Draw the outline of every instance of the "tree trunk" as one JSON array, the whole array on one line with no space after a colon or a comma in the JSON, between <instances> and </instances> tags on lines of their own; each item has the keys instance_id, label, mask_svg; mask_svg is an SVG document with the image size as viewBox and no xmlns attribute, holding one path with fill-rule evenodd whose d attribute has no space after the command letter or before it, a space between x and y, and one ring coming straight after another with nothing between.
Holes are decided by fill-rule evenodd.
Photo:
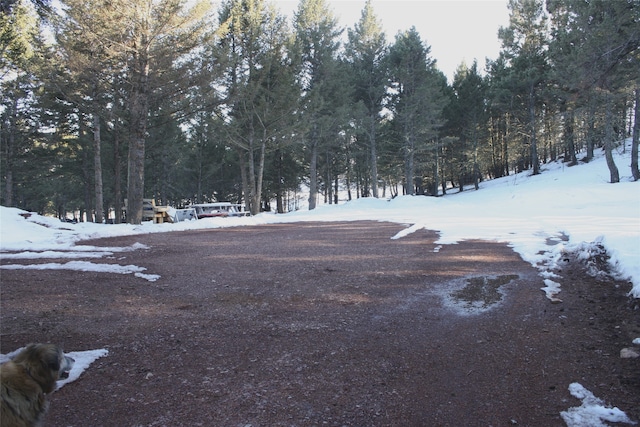
<instances>
[{"instance_id":1,"label":"tree trunk","mask_svg":"<svg viewBox=\"0 0 640 427\"><path fill-rule=\"evenodd\" d=\"M531 161L533 169L533 175L536 175L540 173L540 166L538 157L537 144L537 140L535 118L535 88L533 83L530 88L529 99L529 109L530 131L530 139Z\"/></svg>"},{"instance_id":2,"label":"tree trunk","mask_svg":"<svg viewBox=\"0 0 640 427\"><path fill-rule=\"evenodd\" d=\"M309 190L308 209L313 211L316 207L317 191L317 166L318 148L318 144L317 125L314 124L314 128L312 131L310 145L310 153L309 176L310 181L309 184Z\"/></svg>"},{"instance_id":3,"label":"tree trunk","mask_svg":"<svg viewBox=\"0 0 640 427\"><path fill-rule=\"evenodd\" d=\"M144 169L145 147L145 139L133 134L129 144L128 167L128 188L127 193L128 197L127 216L127 222L131 224L140 224L142 221L142 215L144 192Z\"/></svg>"},{"instance_id":4,"label":"tree trunk","mask_svg":"<svg viewBox=\"0 0 640 427\"><path fill-rule=\"evenodd\" d=\"M491 122L490 136L491 150L491 174L493 178L496 178L504 176L504 169L502 159L501 132L501 128L499 125L499 119L493 119L492 117Z\"/></svg>"},{"instance_id":5,"label":"tree trunk","mask_svg":"<svg viewBox=\"0 0 640 427\"><path fill-rule=\"evenodd\" d=\"M371 159L370 158L371 166L371 179L372 197L378 198L378 190L377 181L378 183L377 158L376 135L375 136L376 126L376 120L375 115L371 115L370 122L371 120L369 134L370 132L370 139Z\"/></svg>"},{"instance_id":6,"label":"tree trunk","mask_svg":"<svg viewBox=\"0 0 640 427\"><path fill-rule=\"evenodd\" d=\"M478 131L476 127L473 134L474 141L473 145L474 149L474 162L473 166L474 182L474 188L476 191L479 190L480 174L480 170L478 160L478 150L479 142Z\"/></svg>"},{"instance_id":7,"label":"tree trunk","mask_svg":"<svg viewBox=\"0 0 640 427\"><path fill-rule=\"evenodd\" d=\"M263 181L265 163L266 141L265 139L262 139L260 149L260 153L258 166L255 179L256 179L255 192L253 204L255 212L252 211L252 215L257 215L260 211L261 203L261 197Z\"/></svg>"},{"instance_id":8,"label":"tree trunk","mask_svg":"<svg viewBox=\"0 0 640 427\"><path fill-rule=\"evenodd\" d=\"M404 153L405 179L405 195L415 195L414 174L414 159L415 143L413 135L413 126L408 121L404 123L405 141Z\"/></svg>"},{"instance_id":9,"label":"tree trunk","mask_svg":"<svg viewBox=\"0 0 640 427\"><path fill-rule=\"evenodd\" d=\"M635 98L634 119L634 123L632 135L631 160L631 164L632 176L635 181L640 180L640 172L638 162L638 154L640 134L640 87L635 88Z\"/></svg>"},{"instance_id":10,"label":"tree trunk","mask_svg":"<svg viewBox=\"0 0 640 427\"><path fill-rule=\"evenodd\" d=\"M412 137L410 135L406 137L405 156L405 194L410 195L415 195L414 176L414 154Z\"/></svg>"},{"instance_id":11,"label":"tree trunk","mask_svg":"<svg viewBox=\"0 0 640 427\"><path fill-rule=\"evenodd\" d=\"M433 176L432 181L428 183L428 189L429 195L436 197L438 196L438 185L440 178L441 173L440 168L440 160L439 143L436 138L435 148L434 153L435 151L435 160L433 164L433 171L432 169Z\"/></svg>"},{"instance_id":12,"label":"tree trunk","mask_svg":"<svg viewBox=\"0 0 640 427\"><path fill-rule=\"evenodd\" d=\"M101 156L101 140L100 117L94 112L92 120L94 149L94 172L95 204L95 222L100 223L104 222L103 191L102 169Z\"/></svg>"},{"instance_id":13,"label":"tree trunk","mask_svg":"<svg viewBox=\"0 0 640 427\"><path fill-rule=\"evenodd\" d=\"M568 111L565 117L565 134L566 144L568 152L569 158L569 165L573 166L577 164L576 152L574 138L574 113L570 106Z\"/></svg>"},{"instance_id":14,"label":"tree trunk","mask_svg":"<svg viewBox=\"0 0 640 427\"><path fill-rule=\"evenodd\" d=\"M245 151L241 148L238 147L237 150L238 154L242 185L244 197L245 210L252 212L252 207L251 209L252 201L250 196L249 181L247 175L247 168L245 156Z\"/></svg>"},{"instance_id":15,"label":"tree trunk","mask_svg":"<svg viewBox=\"0 0 640 427\"><path fill-rule=\"evenodd\" d=\"M250 212L254 215L259 212L259 206L260 198L256 194L256 179L255 166L254 143L254 136L252 130L249 136L248 165L248 178L249 190L250 208Z\"/></svg>"},{"instance_id":16,"label":"tree trunk","mask_svg":"<svg viewBox=\"0 0 640 427\"><path fill-rule=\"evenodd\" d=\"M14 152L16 132L17 100L15 96L11 104L11 109L8 113L9 121L9 125L5 156L6 161L5 182L5 198L4 203L6 207L13 207L13 184Z\"/></svg>"},{"instance_id":17,"label":"tree trunk","mask_svg":"<svg viewBox=\"0 0 640 427\"><path fill-rule=\"evenodd\" d=\"M283 198L284 194L283 187L283 161L281 149L277 148L275 152L276 165L277 169L276 194L276 205L277 213L281 214L284 213L284 207Z\"/></svg>"},{"instance_id":18,"label":"tree trunk","mask_svg":"<svg viewBox=\"0 0 640 427\"><path fill-rule=\"evenodd\" d=\"M615 136L613 126L613 115L610 95L609 100L606 104L606 112L605 135L605 154L606 160L610 173L610 183L618 183L620 179L619 176L619 172L613 158L613 152L615 141Z\"/></svg>"},{"instance_id":19,"label":"tree trunk","mask_svg":"<svg viewBox=\"0 0 640 427\"><path fill-rule=\"evenodd\" d=\"M261 142L257 168L256 165L255 151L256 137L252 121L249 125L248 146L248 187L249 193L248 198L250 201L250 211L252 215L257 215L260 211L261 203L261 198L262 176L264 168L265 147L266 143L263 138Z\"/></svg>"},{"instance_id":20,"label":"tree trunk","mask_svg":"<svg viewBox=\"0 0 640 427\"><path fill-rule=\"evenodd\" d=\"M148 41L143 33L140 38L133 60L132 75L133 85L131 94L130 111L131 115L128 163L128 198L127 219L129 224L140 224L142 220L144 191L145 144L149 106L149 62Z\"/></svg>"},{"instance_id":21,"label":"tree trunk","mask_svg":"<svg viewBox=\"0 0 640 427\"><path fill-rule=\"evenodd\" d=\"M560 111L563 117L563 134L565 153L565 162L568 162L569 167L577 164L576 151L574 137L574 121L575 119L572 104L568 105L567 100L562 100L560 104ZM550 160L556 160L553 155Z\"/></svg>"},{"instance_id":22,"label":"tree trunk","mask_svg":"<svg viewBox=\"0 0 640 427\"><path fill-rule=\"evenodd\" d=\"M595 137L595 102L592 98L587 102L589 103L587 121L587 133L586 137L587 149L586 162L590 162L594 157Z\"/></svg>"},{"instance_id":23,"label":"tree trunk","mask_svg":"<svg viewBox=\"0 0 640 427\"><path fill-rule=\"evenodd\" d=\"M333 204L333 194L332 179L331 156L330 152L329 147L327 147L325 156L326 172L325 183L326 183L324 191L325 197L325 204Z\"/></svg>"},{"instance_id":24,"label":"tree trunk","mask_svg":"<svg viewBox=\"0 0 640 427\"><path fill-rule=\"evenodd\" d=\"M511 136L510 133L511 131L510 122L511 124L510 117L508 114L505 117L505 128L504 132L501 137L502 145L503 167L503 176L509 176L510 171L509 166L509 156L510 152L508 144Z\"/></svg>"},{"instance_id":25,"label":"tree trunk","mask_svg":"<svg viewBox=\"0 0 640 427\"><path fill-rule=\"evenodd\" d=\"M203 158L204 156L203 151L204 141L202 135L199 139L197 146L197 164L195 165L197 176L196 182L196 186L195 203L199 203L203 202L202 197L203 170Z\"/></svg>"},{"instance_id":26,"label":"tree trunk","mask_svg":"<svg viewBox=\"0 0 640 427\"><path fill-rule=\"evenodd\" d=\"M114 200L115 218L114 222L119 225L122 221L122 201L121 178L121 160L118 128L117 124L114 128Z\"/></svg>"},{"instance_id":27,"label":"tree trunk","mask_svg":"<svg viewBox=\"0 0 640 427\"><path fill-rule=\"evenodd\" d=\"M85 222L93 222L92 206L91 204L92 196L91 180L89 152L87 138L87 134L85 126L81 124L80 135L80 139L82 142L82 167L84 182L84 202L86 215ZM80 220L82 221L82 215Z\"/></svg>"},{"instance_id":28,"label":"tree trunk","mask_svg":"<svg viewBox=\"0 0 640 427\"><path fill-rule=\"evenodd\" d=\"M316 208L317 190L317 159L318 155L317 142L314 142L311 147L311 153L309 171L309 176L310 180L309 187L309 197L308 202L309 206L308 210L313 210Z\"/></svg>"},{"instance_id":29,"label":"tree trunk","mask_svg":"<svg viewBox=\"0 0 640 427\"><path fill-rule=\"evenodd\" d=\"M13 172L11 167L7 167L5 175L5 200L4 202L7 207L13 207Z\"/></svg>"},{"instance_id":30,"label":"tree trunk","mask_svg":"<svg viewBox=\"0 0 640 427\"><path fill-rule=\"evenodd\" d=\"M351 172L352 170L350 157L349 151L347 151L346 160L345 164L347 165L346 176L347 199L348 201L352 201L351 184Z\"/></svg>"}]
</instances>

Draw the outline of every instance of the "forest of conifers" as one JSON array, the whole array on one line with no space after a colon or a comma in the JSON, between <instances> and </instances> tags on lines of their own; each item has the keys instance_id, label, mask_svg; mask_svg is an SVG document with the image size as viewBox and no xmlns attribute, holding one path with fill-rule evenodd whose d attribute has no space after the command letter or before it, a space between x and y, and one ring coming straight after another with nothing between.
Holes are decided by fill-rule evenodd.
<instances>
[{"instance_id":1,"label":"forest of conifers","mask_svg":"<svg viewBox=\"0 0 640 427\"><path fill-rule=\"evenodd\" d=\"M562 160L569 165L589 161L596 149L606 152L612 183L627 175L640 180L637 163L640 92L640 0L509 0L510 23L497 32L502 45L498 58L459 66L451 83L442 73L421 35L412 26L388 41L371 1L364 5L360 20L344 30L326 0L300 0L290 21L269 0L225 0L213 6L209 1L163 0L1 0L0 27L0 80L1 204L62 217L76 211L90 221L121 221L120 213L127 198L127 222L141 223L143 198L154 198L158 204L175 206L219 200L241 202L253 213L268 209L284 212L295 208L290 197L304 189L312 210L319 199L336 204L339 191L349 197L393 197L400 194L436 195L476 187L480 181L527 170L540 174L546 161ZM623 149L621 139L633 135L632 165L615 165L611 152Z\"/></svg>"}]
</instances>

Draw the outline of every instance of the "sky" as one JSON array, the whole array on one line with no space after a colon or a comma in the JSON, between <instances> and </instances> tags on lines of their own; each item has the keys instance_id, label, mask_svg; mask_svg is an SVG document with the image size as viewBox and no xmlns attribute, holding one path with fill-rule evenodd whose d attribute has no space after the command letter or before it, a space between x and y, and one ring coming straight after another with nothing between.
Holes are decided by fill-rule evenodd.
<instances>
[{"instance_id":1,"label":"sky","mask_svg":"<svg viewBox=\"0 0 640 427\"><path fill-rule=\"evenodd\" d=\"M301 210L285 214L263 213L250 217L212 218L168 224L112 225L88 223L64 223L55 218L28 213L15 208L0 207L0 256L3 269L54 269L88 271L106 274L129 274L138 278L141 286L150 281L163 281L162 277L144 266L113 264L113 254L120 253L119 259L126 259L125 253L148 247L140 242L126 247L99 247L82 244L83 240L118 236L213 228L311 221L346 221L369 220L394 222L406 226L391 239L400 239L420 229L436 230L439 234L434 252L444 246L471 239L505 242L526 261L538 270L541 296L562 304L563 291L560 284L562 260L566 252L575 253L579 259L587 260L603 246L610 257L609 264L616 278L629 281L629 298L640 298L640 183L632 180L630 172L630 139L625 148L619 147L613 155L620 172L621 183L609 184L609 173L602 150L598 150L592 162L571 167L559 162L543 164L540 175L532 176L528 171L495 180L481 182L478 192L471 189L460 193L453 189L443 197L403 196L391 200L367 198L350 201L343 200L337 205L321 205L313 211ZM603 422L630 422L624 413L615 407L609 407L578 383L566 385L573 396L582 400L581 406L569 408L561 414L568 427L608 425ZM98 357L109 357L106 349L64 349L71 351L76 363L67 382L79 377ZM627 344L640 345L640 336ZM0 355L0 362L7 357Z\"/></svg>"},{"instance_id":2,"label":"sky","mask_svg":"<svg viewBox=\"0 0 640 427\"><path fill-rule=\"evenodd\" d=\"M451 82L456 69L464 61L468 66L477 58L480 72L484 70L485 58L497 59L500 48L500 42L497 35L499 27L509 25L508 0L372 0L374 12L383 25L389 45L393 43L398 32L407 30L415 26L425 44L431 47L431 56L437 60L437 66ZM360 18L366 0L327 0L343 27L353 28ZM290 0L275 0L279 8L290 17L297 8L298 1Z\"/></svg>"}]
</instances>

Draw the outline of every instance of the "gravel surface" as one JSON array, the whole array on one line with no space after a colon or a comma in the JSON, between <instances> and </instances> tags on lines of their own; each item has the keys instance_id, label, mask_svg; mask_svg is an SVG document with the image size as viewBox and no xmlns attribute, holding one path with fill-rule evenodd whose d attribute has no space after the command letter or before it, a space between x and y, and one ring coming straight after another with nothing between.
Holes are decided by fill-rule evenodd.
<instances>
[{"instance_id":1,"label":"gravel surface","mask_svg":"<svg viewBox=\"0 0 640 427\"><path fill-rule=\"evenodd\" d=\"M109 355L94 362L80 378L52 395L46 426L565 426L559 413L582 403L568 392L568 385L577 381L607 403L620 408L633 420L640 421L640 359L620 359L620 351L640 335L640 302L627 296L631 284L587 276L583 265L568 256L560 278L562 303L552 304L540 289L544 285L537 271L503 243L471 241L439 247L436 232L422 230L397 240L390 239L405 226L378 222L342 222L286 224L155 234L105 239L82 243L104 246L127 246L139 241L150 248L118 254L98 262L140 265L161 278L153 282L132 275L44 270L1 270L1 346L4 353L31 342L56 342L69 351L108 348Z\"/></svg>"}]
</instances>

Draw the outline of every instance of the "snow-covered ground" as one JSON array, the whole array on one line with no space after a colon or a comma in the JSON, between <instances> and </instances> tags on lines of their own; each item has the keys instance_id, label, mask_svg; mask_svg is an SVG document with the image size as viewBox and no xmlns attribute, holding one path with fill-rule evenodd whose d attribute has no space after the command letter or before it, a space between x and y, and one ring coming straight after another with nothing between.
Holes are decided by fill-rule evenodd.
<instances>
[{"instance_id":1,"label":"snow-covered ground","mask_svg":"<svg viewBox=\"0 0 640 427\"><path fill-rule=\"evenodd\" d=\"M121 252L137 250L144 245L108 248L83 245L81 241L96 238L197 229L309 221L328 221L373 220L406 224L406 228L393 238L399 238L423 228L440 232L439 245L454 244L465 239L481 239L508 242L521 257L539 270L542 288L549 299L561 301L562 291L557 281L556 265L563 253L569 251L586 258L604 248L609 256L610 268L617 278L631 281L630 297L640 298L640 182L633 182L630 173L630 151L628 143L626 151L619 147L615 160L621 174L621 183L609 184L609 172L602 152L592 163L569 167L559 162L542 165L542 174L534 176L527 172L481 183L479 191L452 192L444 197L403 196L390 201L370 198L356 200L336 205L323 205L312 211L300 211L280 215L265 213L253 217L213 218L174 224L110 225L87 223L71 224L34 214L25 219L26 212L13 208L0 207L0 255L4 260L20 259L22 264L5 264L1 268L49 268L104 272L114 274L133 274L145 280L161 280L160 276L142 266L102 264L99 259ZM68 262L24 265L24 259L69 258ZM572 408L564 418L568 425L574 417L579 408ZM593 409L596 399L585 399L582 406ZM572 393L586 395L587 391L580 391L578 386L573 386Z\"/></svg>"}]
</instances>

